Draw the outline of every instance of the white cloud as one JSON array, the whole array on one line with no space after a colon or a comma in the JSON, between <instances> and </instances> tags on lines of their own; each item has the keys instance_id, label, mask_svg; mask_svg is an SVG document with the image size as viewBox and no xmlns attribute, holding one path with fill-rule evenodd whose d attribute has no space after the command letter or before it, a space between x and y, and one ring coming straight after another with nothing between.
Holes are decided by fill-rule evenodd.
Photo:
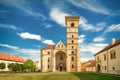
<instances>
[{"instance_id":1,"label":"white cloud","mask_svg":"<svg viewBox=\"0 0 120 80\"><path fill-rule=\"evenodd\" d=\"M94 54L98 52L104 48L104 47L108 45L109 44L99 43L100 44L95 43L91 43L87 44L83 43L84 44L80 44L80 50L82 54L86 53L87 52Z\"/></svg>"},{"instance_id":2,"label":"white cloud","mask_svg":"<svg viewBox=\"0 0 120 80\"><path fill-rule=\"evenodd\" d=\"M78 42L81 43L83 43L85 39L85 36L87 35L80 35L79 38Z\"/></svg>"},{"instance_id":3,"label":"white cloud","mask_svg":"<svg viewBox=\"0 0 120 80\"><path fill-rule=\"evenodd\" d=\"M19 29L15 26L13 25L4 24L0 24L0 27L3 28L7 28L15 30Z\"/></svg>"},{"instance_id":4,"label":"white cloud","mask_svg":"<svg viewBox=\"0 0 120 80\"><path fill-rule=\"evenodd\" d=\"M93 39L95 40L92 41L97 42L101 42L105 40L106 39L102 36L99 36Z\"/></svg>"},{"instance_id":5,"label":"white cloud","mask_svg":"<svg viewBox=\"0 0 120 80\"><path fill-rule=\"evenodd\" d=\"M101 4L99 4L101 3L97 1L99 0L70 0L72 4L78 7L83 8L89 10L93 12L99 13L107 15L111 15L110 11Z\"/></svg>"},{"instance_id":6,"label":"white cloud","mask_svg":"<svg viewBox=\"0 0 120 80\"><path fill-rule=\"evenodd\" d=\"M39 40L41 40L41 36L40 35L32 34L28 32L24 32L22 33L18 33L19 36L24 39L33 39L41 41Z\"/></svg>"},{"instance_id":7,"label":"white cloud","mask_svg":"<svg viewBox=\"0 0 120 80\"><path fill-rule=\"evenodd\" d=\"M28 6L26 1L24 0L1 0L1 4L8 6L11 6L20 10L24 12L28 15L36 17L43 17L41 18L46 19L46 17L42 14L39 12L34 11L33 9Z\"/></svg>"},{"instance_id":8,"label":"white cloud","mask_svg":"<svg viewBox=\"0 0 120 80\"><path fill-rule=\"evenodd\" d=\"M82 62L87 61L91 59L94 59L94 54L95 54L104 48L106 48L104 47L108 45L109 44L101 43L88 43L82 42L84 43L80 43L79 46L81 59Z\"/></svg>"},{"instance_id":9,"label":"white cloud","mask_svg":"<svg viewBox=\"0 0 120 80\"><path fill-rule=\"evenodd\" d=\"M109 26L105 32L109 32L116 31L120 31L120 24L114 24L110 26Z\"/></svg>"},{"instance_id":10,"label":"white cloud","mask_svg":"<svg viewBox=\"0 0 120 80\"><path fill-rule=\"evenodd\" d=\"M54 40L45 39L40 36L41 35L32 34L28 32L25 32L21 33L17 33L21 38L26 39L32 39L40 41L43 43L50 45L52 44L52 45L56 44L52 41Z\"/></svg>"},{"instance_id":11,"label":"white cloud","mask_svg":"<svg viewBox=\"0 0 120 80\"><path fill-rule=\"evenodd\" d=\"M52 8L50 14L49 14L51 19L60 25L65 26L65 16L66 16L70 15L61 11L59 10L61 9L56 8Z\"/></svg>"},{"instance_id":12,"label":"white cloud","mask_svg":"<svg viewBox=\"0 0 120 80\"><path fill-rule=\"evenodd\" d=\"M82 16L80 16L79 27L84 30L87 31L89 30L94 31L99 31L103 29L105 25L105 21L104 23L100 23L96 24L96 26L93 25L88 23L88 21Z\"/></svg>"},{"instance_id":13,"label":"white cloud","mask_svg":"<svg viewBox=\"0 0 120 80\"><path fill-rule=\"evenodd\" d=\"M49 28L54 27L52 25L48 24L47 25L46 23L45 28Z\"/></svg>"},{"instance_id":14,"label":"white cloud","mask_svg":"<svg viewBox=\"0 0 120 80\"><path fill-rule=\"evenodd\" d=\"M54 45L55 43L51 40L44 40L43 43L50 45Z\"/></svg>"},{"instance_id":15,"label":"white cloud","mask_svg":"<svg viewBox=\"0 0 120 80\"><path fill-rule=\"evenodd\" d=\"M9 45L7 44L0 44L0 46L5 47L12 49L18 49L18 47Z\"/></svg>"},{"instance_id":16,"label":"white cloud","mask_svg":"<svg viewBox=\"0 0 120 80\"><path fill-rule=\"evenodd\" d=\"M5 47L9 49L11 49L15 52L12 53L11 51L12 54L20 55L18 54L22 55L23 58L27 59L40 60L40 50L38 49L28 49L22 48L22 49L16 46L11 45L7 44L0 44L0 46Z\"/></svg>"},{"instance_id":17,"label":"white cloud","mask_svg":"<svg viewBox=\"0 0 120 80\"><path fill-rule=\"evenodd\" d=\"M81 62L85 62L90 60L94 60L94 58L88 57L81 57Z\"/></svg>"}]
</instances>

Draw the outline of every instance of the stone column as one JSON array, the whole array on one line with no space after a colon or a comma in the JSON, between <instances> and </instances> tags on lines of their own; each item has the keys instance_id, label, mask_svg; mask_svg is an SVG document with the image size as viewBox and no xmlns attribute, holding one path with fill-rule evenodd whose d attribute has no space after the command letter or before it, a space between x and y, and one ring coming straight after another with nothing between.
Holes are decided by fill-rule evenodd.
<instances>
[{"instance_id":1,"label":"stone column","mask_svg":"<svg viewBox=\"0 0 120 80\"><path fill-rule=\"evenodd\" d=\"M56 63L55 58L56 60L55 53L53 53L53 72L57 71L56 70Z\"/></svg>"}]
</instances>

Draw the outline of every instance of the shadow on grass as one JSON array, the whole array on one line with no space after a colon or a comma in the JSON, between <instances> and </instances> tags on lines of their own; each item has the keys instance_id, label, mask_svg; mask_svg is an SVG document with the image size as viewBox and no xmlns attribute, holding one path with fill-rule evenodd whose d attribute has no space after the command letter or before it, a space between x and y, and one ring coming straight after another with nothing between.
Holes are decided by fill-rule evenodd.
<instances>
[{"instance_id":1,"label":"shadow on grass","mask_svg":"<svg viewBox=\"0 0 120 80\"><path fill-rule=\"evenodd\" d=\"M95 73L91 73L83 72L80 72L76 73L72 73L76 76L81 80L120 80L120 76L111 75L107 74Z\"/></svg>"}]
</instances>

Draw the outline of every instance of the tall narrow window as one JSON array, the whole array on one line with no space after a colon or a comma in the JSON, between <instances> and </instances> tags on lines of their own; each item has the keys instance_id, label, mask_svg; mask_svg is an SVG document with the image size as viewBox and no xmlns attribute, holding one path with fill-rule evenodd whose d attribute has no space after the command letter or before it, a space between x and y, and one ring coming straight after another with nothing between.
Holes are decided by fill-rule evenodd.
<instances>
[{"instance_id":1,"label":"tall narrow window","mask_svg":"<svg viewBox=\"0 0 120 80\"><path fill-rule=\"evenodd\" d=\"M62 47L63 49L63 44Z\"/></svg>"},{"instance_id":2,"label":"tall narrow window","mask_svg":"<svg viewBox=\"0 0 120 80\"><path fill-rule=\"evenodd\" d=\"M60 61L63 61L63 55L60 55Z\"/></svg>"},{"instance_id":3,"label":"tall narrow window","mask_svg":"<svg viewBox=\"0 0 120 80\"><path fill-rule=\"evenodd\" d=\"M106 67L105 65L105 69L106 71Z\"/></svg>"},{"instance_id":4,"label":"tall narrow window","mask_svg":"<svg viewBox=\"0 0 120 80\"><path fill-rule=\"evenodd\" d=\"M48 70L50 68L49 64L48 66Z\"/></svg>"},{"instance_id":5,"label":"tall narrow window","mask_svg":"<svg viewBox=\"0 0 120 80\"><path fill-rule=\"evenodd\" d=\"M71 27L74 27L74 23L71 23Z\"/></svg>"},{"instance_id":6,"label":"tall narrow window","mask_svg":"<svg viewBox=\"0 0 120 80\"><path fill-rule=\"evenodd\" d=\"M99 56L97 56L97 60L99 63Z\"/></svg>"},{"instance_id":7,"label":"tall narrow window","mask_svg":"<svg viewBox=\"0 0 120 80\"><path fill-rule=\"evenodd\" d=\"M106 62L106 54L104 54L104 59Z\"/></svg>"},{"instance_id":8,"label":"tall narrow window","mask_svg":"<svg viewBox=\"0 0 120 80\"><path fill-rule=\"evenodd\" d=\"M74 48L72 45L72 50Z\"/></svg>"},{"instance_id":9,"label":"tall narrow window","mask_svg":"<svg viewBox=\"0 0 120 80\"><path fill-rule=\"evenodd\" d=\"M75 35L72 35L72 39L74 36Z\"/></svg>"},{"instance_id":10,"label":"tall narrow window","mask_svg":"<svg viewBox=\"0 0 120 80\"><path fill-rule=\"evenodd\" d=\"M72 55L74 54L74 51L71 51Z\"/></svg>"},{"instance_id":11,"label":"tall narrow window","mask_svg":"<svg viewBox=\"0 0 120 80\"><path fill-rule=\"evenodd\" d=\"M50 62L50 58L48 56L48 62Z\"/></svg>"},{"instance_id":12,"label":"tall narrow window","mask_svg":"<svg viewBox=\"0 0 120 80\"><path fill-rule=\"evenodd\" d=\"M74 40L72 40L72 45L74 42Z\"/></svg>"},{"instance_id":13,"label":"tall narrow window","mask_svg":"<svg viewBox=\"0 0 120 80\"><path fill-rule=\"evenodd\" d=\"M115 59L116 57L116 52L117 51L114 50L110 51L110 57L111 59Z\"/></svg>"},{"instance_id":14,"label":"tall narrow window","mask_svg":"<svg viewBox=\"0 0 120 80\"><path fill-rule=\"evenodd\" d=\"M58 44L58 49L60 47Z\"/></svg>"},{"instance_id":15,"label":"tall narrow window","mask_svg":"<svg viewBox=\"0 0 120 80\"><path fill-rule=\"evenodd\" d=\"M74 68L74 65L72 63L72 68Z\"/></svg>"},{"instance_id":16,"label":"tall narrow window","mask_svg":"<svg viewBox=\"0 0 120 80\"><path fill-rule=\"evenodd\" d=\"M74 57L71 57L71 60L74 61Z\"/></svg>"}]
</instances>

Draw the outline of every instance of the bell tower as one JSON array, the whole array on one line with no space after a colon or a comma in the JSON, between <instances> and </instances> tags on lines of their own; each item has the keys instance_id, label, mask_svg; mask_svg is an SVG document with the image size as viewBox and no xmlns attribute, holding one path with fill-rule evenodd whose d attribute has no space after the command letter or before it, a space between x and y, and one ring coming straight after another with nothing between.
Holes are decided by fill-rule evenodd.
<instances>
[{"instance_id":1,"label":"bell tower","mask_svg":"<svg viewBox=\"0 0 120 80\"><path fill-rule=\"evenodd\" d=\"M80 57L80 52L78 48L78 29L79 21L80 17L78 16L65 16L66 31L66 35L67 49L67 57L66 64L67 62L66 66L67 70L66 68L67 72L79 72L81 70Z\"/></svg>"}]
</instances>

